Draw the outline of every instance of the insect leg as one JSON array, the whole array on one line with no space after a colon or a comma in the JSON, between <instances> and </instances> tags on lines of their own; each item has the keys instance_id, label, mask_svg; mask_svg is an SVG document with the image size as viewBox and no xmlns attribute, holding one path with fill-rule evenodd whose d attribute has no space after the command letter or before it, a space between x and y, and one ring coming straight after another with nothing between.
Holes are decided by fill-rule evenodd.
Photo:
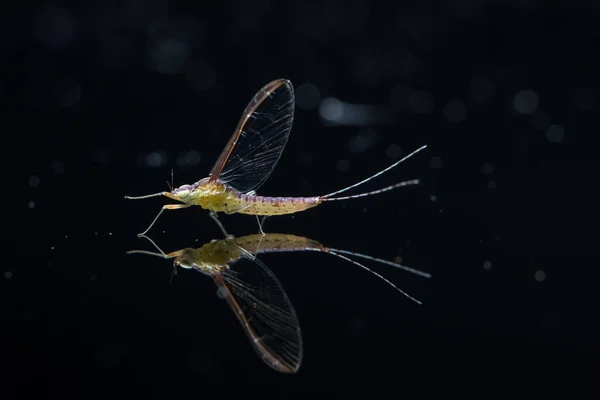
<instances>
[{"instance_id":1,"label":"insect leg","mask_svg":"<svg viewBox=\"0 0 600 400\"><path fill-rule=\"evenodd\" d=\"M226 238L233 238L233 236L229 234L228 233L225 229L223 225L218 218L217 214L215 212L211 211L210 210L209 215L214 221L218 226Z\"/></svg>"},{"instance_id":2,"label":"insect leg","mask_svg":"<svg viewBox=\"0 0 600 400\"><path fill-rule=\"evenodd\" d=\"M262 223L266 218L267 217L264 217L262 222L261 221L258 216L257 214L256 217L259 227L259 232L264 236L266 235L263 230L262 227Z\"/></svg>"},{"instance_id":3,"label":"insect leg","mask_svg":"<svg viewBox=\"0 0 600 400\"><path fill-rule=\"evenodd\" d=\"M251 260L254 260L256 257L257 256L251 253L251 252L236 244L236 246L244 255L246 257Z\"/></svg>"},{"instance_id":4,"label":"insect leg","mask_svg":"<svg viewBox=\"0 0 600 400\"><path fill-rule=\"evenodd\" d=\"M263 233L261 228L262 235L257 245L255 252L255 254L258 254L260 249L260 245L261 245L263 238L267 235L264 232Z\"/></svg>"},{"instance_id":5,"label":"insect leg","mask_svg":"<svg viewBox=\"0 0 600 400\"><path fill-rule=\"evenodd\" d=\"M264 224L266 220L266 219L270 216L267 215L263 216L263 217L260 222L262 224L260 225L264 227Z\"/></svg>"},{"instance_id":6,"label":"insect leg","mask_svg":"<svg viewBox=\"0 0 600 400\"><path fill-rule=\"evenodd\" d=\"M164 205L159 212L155 218L152 222L144 232L138 234L138 238L139 237L145 236L145 235L151 228L153 226L164 210L172 210L186 208L190 206L189 204L171 204L167 205Z\"/></svg>"}]
</instances>

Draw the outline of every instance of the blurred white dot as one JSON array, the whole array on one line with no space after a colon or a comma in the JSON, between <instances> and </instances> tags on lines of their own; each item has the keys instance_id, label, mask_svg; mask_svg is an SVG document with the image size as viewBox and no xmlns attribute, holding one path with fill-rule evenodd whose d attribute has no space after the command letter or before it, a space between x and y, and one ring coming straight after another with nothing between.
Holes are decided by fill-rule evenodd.
<instances>
[{"instance_id":1,"label":"blurred white dot","mask_svg":"<svg viewBox=\"0 0 600 400\"><path fill-rule=\"evenodd\" d=\"M559 125L551 125L546 132L546 138L551 142L556 143L560 143L564 138L564 132L563 128Z\"/></svg>"},{"instance_id":2,"label":"blurred white dot","mask_svg":"<svg viewBox=\"0 0 600 400\"><path fill-rule=\"evenodd\" d=\"M466 114L466 106L462 101L458 100L451 100L444 108L443 113L445 117L449 122L456 123L461 121L465 118Z\"/></svg>"},{"instance_id":3,"label":"blurred white dot","mask_svg":"<svg viewBox=\"0 0 600 400\"><path fill-rule=\"evenodd\" d=\"M153 167L159 167L162 163L162 158L161 154L156 152L152 152L147 155L146 161L148 166Z\"/></svg>"},{"instance_id":4,"label":"blurred white dot","mask_svg":"<svg viewBox=\"0 0 600 400\"><path fill-rule=\"evenodd\" d=\"M52 171L55 175L60 175L64 173L64 164L62 161L56 160L51 163L51 167Z\"/></svg>"},{"instance_id":5,"label":"blurred white dot","mask_svg":"<svg viewBox=\"0 0 600 400\"><path fill-rule=\"evenodd\" d=\"M489 261L485 261L483 265L484 268L487 269L491 269L492 265L493 264Z\"/></svg>"},{"instance_id":6,"label":"blurred white dot","mask_svg":"<svg viewBox=\"0 0 600 400\"><path fill-rule=\"evenodd\" d=\"M200 161L201 157L198 151L194 150L189 150L191 151L188 151L185 157L185 160L188 166L193 166L197 165Z\"/></svg>"},{"instance_id":7,"label":"blurred white dot","mask_svg":"<svg viewBox=\"0 0 600 400\"><path fill-rule=\"evenodd\" d=\"M38 13L33 24L35 37L40 42L53 48L57 48L65 45L72 40L75 28L76 21L69 10L65 8L51 6Z\"/></svg>"},{"instance_id":8,"label":"blurred white dot","mask_svg":"<svg viewBox=\"0 0 600 400\"><path fill-rule=\"evenodd\" d=\"M354 136L349 139L348 143L348 147L351 153L360 153L364 152L367 148L368 147L368 143L367 138L363 135L358 134Z\"/></svg>"},{"instance_id":9,"label":"blurred white dot","mask_svg":"<svg viewBox=\"0 0 600 400\"><path fill-rule=\"evenodd\" d=\"M304 83L297 88L295 92L296 105L302 109L309 110L315 108L319 104L320 98L320 93L318 89L314 84Z\"/></svg>"},{"instance_id":10,"label":"blurred white dot","mask_svg":"<svg viewBox=\"0 0 600 400\"><path fill-rule=\"evenodd\" d=\"M341 172L345 172L349 170L350 165L348 160L339 160L337 163L337 169Z\"/></svg>"},{"instance_id":11,"label":"blurred white dot","mask_svg":"<svg viewBox=\"0 0 600 400\"><path fill-rule=\"evenodd\" d=\"M55 90L55 95L60 105L65 108L71 108L77 105L81 98L82 91L81 86L77 84L74 80L70 79L64 79L57 84Z\"/></svg>"},{"instance_id":12,"label":"blurred white dot","mask_svg":"<svg viewBox=\"0 0 600 400\"><path fill-rule=\"evenodd\" d=\"M493 98L495 90L494 86L491 80L485 77L475 77L472 81L468 91L469 100L475 104L480 105L484 105L489 103Z\"/></svg>"},{"instance_id":13,"label":"blurred white dot","mask_svg":"<svg viewBox=\"0 0 600 400\"><path fill-rule=\"evenodd\" d=\"M34 208L36 204L35 203L34 201L30 201L28 204L28 207L32 209Z\"/></svg>"},{"instance_id":14,"label":"blurred white dot","mask_svg":"<svg viewBox=\"0 0 600 400\"><path fill-rule=\"evenodd\" d=\"M40 183L40 179L38 176L34 175L33 175L29 177L28 183L30 187L38 187Z\"/></svg>"},{"instance_id":15,"label":"blurred white dot","mask_svg":"<svg viewBox=\"0 0 600 400\"><path fill-rule=\"evenodd\" d=\"M361 133L350 138L348 142L348 147L351 153L362 153L372 146L375 141L375 136L374 132L366 131Z\"/></svg>"},{"instance_id":16,"label":"blurred white dot","mask_svg":"<svg viewBox=\"0 0 600 400\"><path fill-rule=\"evenodd\" d=\"M228 294L227 290L221 287L219 287L216 292L218 298L222 299L226 299L228 295Z\"/></svg>"},{"instance_id":17,"label":"blurred white dot","mask_svg":"<svg viewBox=\"0 0 600 400\"><path fill-rule=\"evenodd\" d=\"M434 108L434 100L432 95L430 92L423 90L416 90L411 93L409 102L412 109L415 113L422 114L428 114L432 112Z\"/></svg>"},{"instance_id":18,"label":"blurred white dot","mask_svg":"<svg viewBox=\"0 0 600 400\"><path fill-rule=\"evenodd\" d=\"M514 98L513 103L515 110L521 114L531 114L535 112L538 107L539 103L539 97L534 91L526 89L519 92Z\"/></svg>"},{"instance_id":19,"label":"blurred white dot","mask_svg":"<svg viewBox=\"0 0 600 400\"><path fill-rule=\"evenodd\" d=\"M436 169L438 169L442 167L443 166L443 162L442 158L438 157L431 157L430 162L430 167Z\"/></svg>"},{"instance_id":20,"label":"blurred white dot","mask_svg":"<svg viewBox=\"0 0 600 400\"><path fill-rule=\"evenodd\" d=\"M344 111L344 106L342 102L336 99L332 98L326 98L321 101L319 108L319 112L321 117L326 120L331 121L339 121L343 117Z\"/></svg>"},{"instance_id":21,"label":"blurred white dot","mask_svg":"<svg viewBox=\"0 0 600 400\"><path fill-rule=\"evenodd\" d=\"M589 88L580 88L574 91L573 100L576 108L583 111L587 111L591 110L594 106L596 102L596 95L593 89Z\"/></svg>"},{"instance_id":22,"label":"blurred white dot","mask_svg":"<svg viewBox=\"0 0 600 400\"><path fill-rule=\"evenodd\" d=\"M430 201L435 202L437 201L437 196L435 195L431 195L430 197Z\"/></svg>"},{"instance_id":23,"label":"blurred white dot","mask_svg":"<svg viewBox=\"0 0 600 400\"><path fill-rule=\"evenodd\" d=\"M5 271L4 276L7 279L11 279L12 277L13 276L11 271Z\"/></svg>"},{"instance_id":24,"label":"blurred white dot","mask_svg":"<svg viewBox=\"0 0 600 400\"><path fill-rule=\"evenodd\" d=\"M172 39L161 39L156 42L152 50L152 56L156 69L160 72L166 74L177 74L183 72L186 65L189 54L189 49L187 44L178 40Z\"/></svg>"},{"instance_id":25,"label":"blurred white dot","mask_svg":"<svg viewBox=\"0 0 600 400\"><path fill-rule=\"evenodd\" d=\"M535 273L535 280L539 282L541 282L545 280L546 279L546 275L544 271L543 271L540 270Z\"/></svg>"},{"instance_id":26,"label":"blurred white dot","mask_svg":"<svg viewBox=\"0 0 600 400\"><path fill-rule=\"evenodd\" d=\"M390 144L386 150L386 155L391 158L393 159L397 159L402 155L403 151L401 147L399 145L395 144Z\"/></svg>"},{"instance_id":27,"label":"blurred white dot","mask_svg":"<svg viewBox=\"0 0 600 400\"><path fill-rule=\"evenodd\" d=\"M484 163L481 168L481 172L484 174L488 175L493 173L495 169L494 165L493 165L489 163Z\"/></svg>"},{"instance_id":28,"label":"blurred white dot","mask_svg":"<svg viewBox=\"0 0 600 400\"><path fill-rule=\"evenodd\" d=\"M104 148L95 148L94 151L94 161L105 166L111 163L113 158L113 154L112 154L111 150Z\"/></svg>"}]
</instances>

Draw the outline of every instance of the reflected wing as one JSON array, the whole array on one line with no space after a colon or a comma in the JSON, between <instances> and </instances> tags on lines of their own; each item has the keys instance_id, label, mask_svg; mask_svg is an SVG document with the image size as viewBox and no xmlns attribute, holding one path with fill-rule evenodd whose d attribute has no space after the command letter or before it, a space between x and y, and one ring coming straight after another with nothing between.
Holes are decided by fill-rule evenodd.
<instances>
[{"instance_id":1,"label":"reflected wing","mask_svg":"<svg viewBox=\"0 0 600 400\"><path fill-rule=\"evenodd\" d=\"M295 311L283 288L272 272L261 262L256 258L251 262L247 259L243 259L213 277L216 283L225 295L227 300L243 327L253 347L267 364L278 371L286 373L294 373L299 369L303 355L301 331Z\"/></svg>"},{"instance_id":2,"label":"reflected wing","mask_svg":"<svg viewBox=\"0 0 600 400\"><path fill-rule=\"evenodd\" d=\"M245 193L255 190L268 178L277 163L287 142L293 121L294 107L294 96L293 87L290 81L281 79L273 81L265 86L255 95L246 108L233 134L210 173L210 181L219 180L230 185L240 192Z\"/></svg>"}]
</instances>

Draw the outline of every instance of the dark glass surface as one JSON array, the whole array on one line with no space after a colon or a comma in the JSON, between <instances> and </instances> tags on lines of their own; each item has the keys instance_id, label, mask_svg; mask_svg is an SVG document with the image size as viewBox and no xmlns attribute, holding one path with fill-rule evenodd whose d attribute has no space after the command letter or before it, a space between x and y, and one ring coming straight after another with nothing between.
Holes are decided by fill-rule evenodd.
<instances>
[{"instance_id":1,"label":"dark glass surface","mask_svg":"<svg viewBox=\"0 0 600 400\"><path fill-rule=\"evenodd\" d=\"M309 4L302 2L230 1L208 6L201 2L127 1L4 6L0 18L0 94L4 108L2 129L5 155L5 262L0 270L1 362L1 398L139 398L196 398L245 391L245 395L284 398L303 391L351 396L361 390L388 397L425 398L471 394L511 397L551 395L561 389L594 394L598 354L598 171L598 5L592 2L332 2ZM172 280L172 261L124 253L133 249L153 250L147 241L137 238L168 199L124 200L124 195L143 195L168 189L173 168L175 187L207 176L253 95L277 77L291 79L296 93L296 111L290 137L279 163L258 194L268 196L317 196L348 186L384 168L398 158L427 143L429 148L352 194L418 178L422 183L363 199L327 203L299 214L266 219L265 231L305 236L329 246L398 262L433 274L430 280L366 260L360 261L424 303L417 305L374 276L341 259L312 252L260 255L260 260L277 276L295 309L302 329L304 353L299 373L288 376L273 371L255 354L239 323L209 277L182 268ZM166 253L224 237L205 210L196 207L165 212L148 234ZM258 232L254 216L220 216L227 230L238 237Z\"/></svg>"}]
</instances>

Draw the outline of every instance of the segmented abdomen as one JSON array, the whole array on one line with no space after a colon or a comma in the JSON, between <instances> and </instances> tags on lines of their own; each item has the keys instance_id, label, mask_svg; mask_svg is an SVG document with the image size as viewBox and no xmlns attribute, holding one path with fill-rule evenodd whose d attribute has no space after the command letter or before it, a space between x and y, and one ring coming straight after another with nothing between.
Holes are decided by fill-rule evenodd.
<instances>
[{"instance_id":1,"label":"segmented abdomen","mask_svg":"<svg viewBox=\"0 0 600 400\"><path fill-rule=\"evenodd\" d=\"M280 252L305 251L321 251L324 247L317 241L307 238L293 235L283 234L270 234L265 235L257 234L244 236L235 239L235 243L249 252L253 254Z\"/></svg>"},{"instance_id":2,"label":"segmented abdomen","mask_svg":"<svg viewBox=\"0 0 600 400\"><path fill-rule=\"evenodd\" d=\"M240 208L238 213L263 216L268 216L290 214L305 210L317 206L321 201L319 197L269 197L240 194L238 198Z\"/></svg>"}]
</instances>

